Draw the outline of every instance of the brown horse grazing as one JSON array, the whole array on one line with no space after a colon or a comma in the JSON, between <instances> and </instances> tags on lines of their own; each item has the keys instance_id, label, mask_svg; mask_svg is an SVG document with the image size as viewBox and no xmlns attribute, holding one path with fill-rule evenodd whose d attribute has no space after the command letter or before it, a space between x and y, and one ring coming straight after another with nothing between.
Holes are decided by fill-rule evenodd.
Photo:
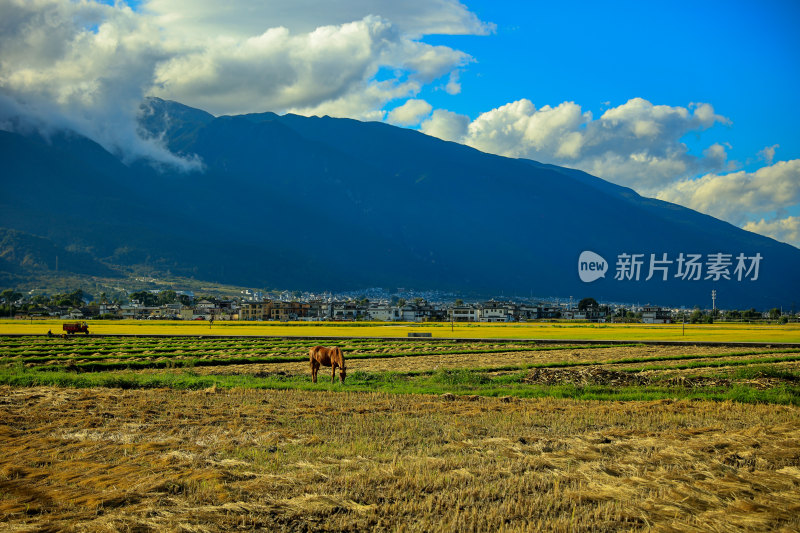
<instances>
[{"instance_id":1,"label":"brown horse grazing","mask_svg":"<svg viewBox=\"0 0 800 533\"><path fill-rule=\"evenodd\" d=\"M335 379L336 369L338 366L340 370L340 379L343 384L346 377L346 368L342 350L338 347L327 348L320 346L311 347L309 352L312 377L312 382L317 383L317 373L321 365L332 368L331 382L334 383Z\"/></svg>"}]
</instances>

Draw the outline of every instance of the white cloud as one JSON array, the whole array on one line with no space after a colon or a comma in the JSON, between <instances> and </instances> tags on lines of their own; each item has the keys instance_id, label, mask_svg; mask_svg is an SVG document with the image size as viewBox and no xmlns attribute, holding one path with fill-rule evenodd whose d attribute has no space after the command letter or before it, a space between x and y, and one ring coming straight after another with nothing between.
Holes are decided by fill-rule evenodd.
<instances>
[{"instance_id":1,"label":"white cloud","mask_svg":"<svg viewBox=\"0 0 800 533\"><path fill-rule=\"evenodd\" d=\"M459 94L461 91L461 85L459 80L460 74L458 70L455 70L450 73L449 77L448 82L445 87L445 90L448 94L453 95Z\"/></svg>"},{"instance_id":2,"label":"white cloud","mask_svg":"<svg viewBox=\"0 0 800 533\"><path fill-rule=\"evenodd\" d=\"M482 114L469 125L466 143L484 151L512 157L527 157L535 159L546 153L548 157L573 159L583 143L582 126L591 118L591 114L583 114L580 107L572 102L565 102L554 108L545 106L538 110L529 100L523 99Z\"/></svg>"},{"instance_id":3,"label":"white cloud","mask_svg":"<svg viewBox=\"0 0 800 533\"><path fill-rule=\"evenodd\" d=\"M681 138L690 132L707 129L718 123L730 124L728 119L715 113L710 104L691 104L686 107L655 105L641 98L634 98L624 104L607 110L597 119L574 102L564 102L554 107L547 105L537 109L530 100L522 99L483 113L469 123L466 133L462 135L459 127L443 127L453 116L435 112L431 120L423 124L422 131L449 140L459 141L484 151L505 156L527 158L581 169L619 184L632 187L645 194L654 194L677 179L704 172L728 169L726 146L718 143L708 147L702 157L691 155Z\"/></svg>"},{"instance_id":4,"label":"white cloud","mask_svg":"<svg viewBox=\"0 0 800 533\"><path fill-rule=\"evenodd\" d=\"M459 114L444 110L435 110L430 118L422 122L419 130L426 134L445 140L461 143L463 143L470 121L468 116Z\"/></svg>"},{"instance_id":5,"label":"white cloud","mask_svg":"<svg viewBox=\"0 0 800 533\"><path fill-rule=\"evenodd\" d=\"M779 143L771 146L766 147L758 152L758 157L763 160L769 165L771 165L774 159L776 149L780 147Z\"/></svg>"},{"instance_id":6,"label":"white cloud","mask_svg":"<svg viewBox=\"0 0 800 533\"><path fill-rule=\"evenodd\" d=\"M20 127L20 113L28 125L71 128L94 139L112 151L123 152L130 158L147 157L182 164L152 140L141 140L136 129L136 115L143 96L152 95L172 99L218 114L265 111L325 114L380 121L386 113L381 109L391 100L415 97L424 85L449 75L448 88L455 93L459 75L452 73L472 60L469 55L446 46L433 46L419 40L429 33L484 34L494 31L456 0L412 0L408 2L349 0L329 4L303 0L232 0L222 4L205 0L150 0L134 11L120 3L111 6L91 0L0 0L0 125Z\"/></svg>"},{"instance_id":7,"label":"white cloud","mask_svg":"<svg viewBox=\"0 0 800 533\"><path fill-rule=\"evenodd\" d=\"M387 121L393 124L405 126L418 124L422 118L430 114L433 107L425 100L417 99L409 99L402 105L394 109L388 114Z\"/></svg>"},{"instance_id":8,"label":"white cloud","mask_svg":"<svg viewBox=\"0 0 800 533\"><path fill-rule=\"evenodd\" d=\"M706 147L700 155L692 155L681 139L689 133L705 130L717 124L729 125L732 121L717 114L710 104L692 103L685 107L655 105L641 98L635 98L619 106L607 110L597 119L573 102L564 102L554 107L546 106L537 109L531 101L522 99L483 113L471 122L469 117L438 109L419 126L422 132L444 139L463 143L487 152L510 157L521 157L580 169L613 182L630 187L643 194L689 207L711 215L768 235L781 235L783 240L799 244L791 230L797 217L758 223L752 221L767 214L772 218L784 216L787 209L800 204L800 160L774 163L753 172L735 171L739 164L728 159L729 144L716 142ZM758 155L771 163L777 145L763 149Z\"/></svg>"},{"instance_id":9,"label":"white cloud","mask_svg":"<svg viewBox=\"0 0 800 533\"><path fill-rule=\"evenodd\" d=\"M394 0L339 0L335 2L321 2L317 0L229 0L222 2L215 0L147 0L142 8L158 18L160 25L188 35L223 35L241 38L261 34L269 28L280 27L288 28L292 33L309 33L321 26L340 25L373 16L392 21L399 31L414 38L433 34L484 35L494 32L494 24L483 22L465 6L456 0L405 0L401 2Z\"/></svg>"},{"instance_id":10,"label":"white cloud","mask_svg":"<svg viewBox=\"0 0 800 533\"><path fill-rule=\"evenodd\" d=\"M800 248L800 217L794 216L790 216L786 218L767 221L763 218L756 222L748 222L743 229L771 237L779 241L787 243Z\"/></svg>"},{"instance_id":11,"label":"white cloud","mask_svg":"<svg viewBox=\"0 0 800 533\"><path fill-rule=\"evenodd\" d=\"M196 168L196 162L179 159L154 141L141 139L137 133L136 115L141 102L143 89L151 84L155 66L167 56L148 21L126 8L117 8L89 2L74 3L51 0L7 0L0 5L0 49L3 53L0 63L0 122L7 128L35 128L45 132L61 128L72 129L99 142L107 149L125 156L129 159L144 157L185 168Z\"/></svg>"},{"instance_id":12,"label":"white cloud","mask_svg":"<svg viewBox=\"0 0 800 533\"><path fill-rule=\"evenodd\" d=\"M218 114L235 114L258 110L270 110L280 113L289 111L304 114L326 114L366 119L382 118L381 107L391 100L416 95L421 87L469 61L469 55L444 46L433 46L407 38L390 21L369 15L361 20L334 26L322 26L309 33L294 35L285 27L272 28L259 35L241 40L229 38L216 38L201 44L196 51L189 51L161 64L157 72L155 95L171 99ZM398 71L394 78L378 82L373 79L381 68ZM190 50L191 43L186 42L185 49Z\"/></svg>"},{"instance_id":13,"label":"white cloud","mask_svg":"<svg viewBox=\"0 0 800 533\"><path fill-rule=\"evenodd\" d=\"M752 173L742 171L725 174L708 174L696 179L681 180L663 189L657 196L660 199L683 205L699 211L740 225L745 223L755 215L771 212L780 212L800 202L800 160L778 162L772 165L763 167Z\"/></svg>"}]
</instances>

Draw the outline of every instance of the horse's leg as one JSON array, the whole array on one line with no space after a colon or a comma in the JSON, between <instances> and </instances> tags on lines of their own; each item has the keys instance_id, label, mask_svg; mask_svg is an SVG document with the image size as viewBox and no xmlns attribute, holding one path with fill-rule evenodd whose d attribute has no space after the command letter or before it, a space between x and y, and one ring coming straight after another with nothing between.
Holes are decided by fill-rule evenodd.
<instances>
[{"instance_id":1,"label":"horse's leg","mask_svg":"<svg viewBox=\"0 0 800 533\"><path fill-rule=\"evenodd\" d=\"M331 383L334 384L335 382L336 364L332 362L331 366L332 368L332 372Z\"/></svg>"},{"instance_id":2,"label":"horse's leg","mask_svg":"<svg viewBox=\"0 0 800 533\"><path fill-rule=\"evenodd\" d=\"M312 359L310 363L311 365L312 381L313 383L317 383L317 372L319 367L317 362L316 361Z\"/></svg>"}]
</instances>

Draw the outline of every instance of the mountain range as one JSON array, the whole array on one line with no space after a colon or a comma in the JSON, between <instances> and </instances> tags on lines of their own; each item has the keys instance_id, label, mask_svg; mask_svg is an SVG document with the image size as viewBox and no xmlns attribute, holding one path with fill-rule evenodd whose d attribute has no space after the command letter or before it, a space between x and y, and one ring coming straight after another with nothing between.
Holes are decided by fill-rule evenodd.
<instances>
[{"instance_id":1,"label":"mountain range","mask_svg":"<svg viewBox=\"0 0 800 533\"><path fill-rule=\"evenodd\" d=\"M716 290L718 308L789 306L800 296L800 250L677 205L645 197L581 171L494 155L383 123L266 113L219 117L178 103L152 98L144 103L140 126L147 135L160 138L172 153L202 160L203 170L186 171L141 160L130 164L93 141L70 131L42 134L0 131L3 176L0 200L0 269L20 275L30 268L54 269L54 254L61 258L59 268L86 275L112 276L126 268L244 286L314 290L349 290L371 287L437 289L480 295L591 296L599 300L709 307L712 290Z\"/></svg>"}]
</instances>

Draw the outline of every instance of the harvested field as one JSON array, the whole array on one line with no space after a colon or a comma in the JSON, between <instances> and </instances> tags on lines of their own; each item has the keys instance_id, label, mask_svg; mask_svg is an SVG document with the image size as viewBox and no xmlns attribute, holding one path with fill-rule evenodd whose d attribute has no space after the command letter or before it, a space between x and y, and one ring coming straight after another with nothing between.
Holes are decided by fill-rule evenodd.
<instances>
[{"instance_id":1,"label":"harvested field","mask_svg":"<svg viewBox=\"0 0 800 533\"><path fill-rule=\"evenodd\" d=\"M538 347L536 351L523 351L488 353L474 352L475 353L435 354L421 356L410 354L406 357L360 359L351 363L352 368L370 372L383 372L387 371L408 372L435 369L482 368L513 365L542 364L569 362L577 363L586 362L606 362L621 359L652 357L673 357L685 355L695 356L727 354L736 351L730 347L685 346L626 346L604 347L582 346L545 346ZM305 372L308 366L306 361L298 362L276 363L268 365L256 365L251 370L257 372L263 372L267 370L295 373ZM247 372L249 365L230 365L223 370L219 368L196 368L197 373L218 373L223 372L238 373ZM769 355L773 350L764 349L762 353ZM464 346L465 351L474 347Z\"/></svg>"},{"instance_id":2,"label":"harvested field","mask_svg":"<svg viewBox=\"0 0 800 533\"><path fill-rule=\"evenodd\" d=\"M436 530L526 531L551 530L799 530L800 522L800 352L792 349L680 346L539 345L531 342L349 339L340 343L347 357L348 383L310 383L307 354L311 340L195 338L0 338L0 385L0 407L0 521L10 531L226 531L234 529L427 531Z\"/></svg>"},{"instance_id":3,"label":"harvested field","mask_svg":"<svg viewBox=\"0 0 800 533\"><path fill-rule=\"evenodd\" d=\"M546 530L793 531L800 529L800 407L695 401L615 402L439 396L289 390L215 389L196 391L0 387L0 519L8 531L225 531L237 529L299 530L442 530L523 531Z\"/></svg>"},{"instance_id":4,"label":"harvested field","mask_svg":"<svg viewBox=\"0 0 800 533\"><path fill-rule=\"evenodd\" d=\"M528 397L550 396L589 399L708 399L791 404L800 404L800 351L790 348L711 346L594 345L555 345L518 341L386 340L364 338L341 341L348 365L347 390L440 394L444 393ZM330 382L310 385L307 349L320 341L270 338L168 337L90 337L67 339L40 337L0 338L0 384L140 388L164 387L193 389L215 387L330 389Z\"/></svg>"}]
</instances>

